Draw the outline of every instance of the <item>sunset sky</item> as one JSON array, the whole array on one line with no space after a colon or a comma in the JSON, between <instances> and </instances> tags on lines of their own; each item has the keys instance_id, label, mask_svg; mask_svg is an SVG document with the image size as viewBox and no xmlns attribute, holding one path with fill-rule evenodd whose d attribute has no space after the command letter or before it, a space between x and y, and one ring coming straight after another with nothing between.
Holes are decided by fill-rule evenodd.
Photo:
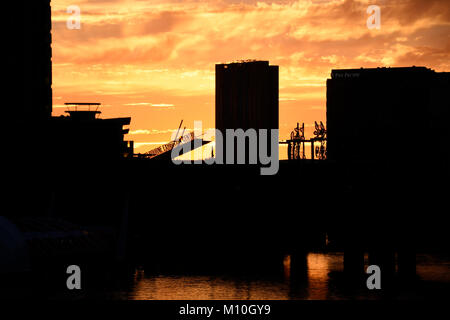
<instances>
[{"instance_id":1,"label":"sunset sky","mask_svg":"<svg viewBox=\"0 0 450 320\"><path fill-rule=\"evenodd\" d=\"M192 128L194 120L202 120L204 129L214 127L215 64L244 59L269 60L271 64L280 65L280 139L286 139L297 121L306 123L308 137L315 119L325 121L326 81L332 68L349 68L391 66L425 66L438 71L450 71L450 6L448 1L418 0L351 1L337 0L263 1L245 0L194 1L154 0L52 0L53 37L53 116L64 113L63 102L102 102L102 117L131 116L130 134L126 138L136 142L136 152L143 152L167 141L182 119L188 128ZM381 9L381 29L369 29L365 23L370 14L366 12L368 5L378 5ZM72 4L81 8L81 29L69 30L66 23L71 14L65 11Z\"/></svg>"}]
</instances>

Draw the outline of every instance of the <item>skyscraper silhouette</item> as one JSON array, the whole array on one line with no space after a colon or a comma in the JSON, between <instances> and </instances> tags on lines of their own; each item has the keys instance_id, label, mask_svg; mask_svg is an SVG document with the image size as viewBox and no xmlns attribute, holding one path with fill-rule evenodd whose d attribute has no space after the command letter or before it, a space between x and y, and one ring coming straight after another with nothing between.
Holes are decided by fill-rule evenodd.
<instances>
[{"instance_id":1,"label":"skyscraper silhouette","mask_svg":"<svg viewBox=\"0 0 450 320\"><path fill-rule=\"evenodd\" d=\"M278 66L271 66L268 61L245 61L226 64L216 64L216 129L220 130L224 136L224 145L226 145L225 133L226 129L253 129L257 130L262 129L279 129L279 103L278 99L279 95L279 70Z\"/></svg>"},{"instance_id":2,"label":"skyscraper silhouette","mask_svg":"<svg viewBox=\"0 0 450 320\"><path fill-rule=\"evenodd\" d=\"M449 111L450 73L439 73L424 67L406 67L402 68L387 68L332 70L331 79L327 79L327 108L328 154L329 159L344 162L349 161L371 163L404 163L431 161L444 164L449 161L449 150L445 147L448 143L449 133L448 127Z\"/></svg>"},{"instance_id":3,"label":"skyscraper silhouette","mask_svg":"<svg viewBox=\"0 0 450 320\"><path fill-rule=\"evenodd\" d=\"M27 1L26 4L14 2L12 12L6 15L10 28L8 32L10 38L6 52L7 56L6 66L8 70L6 79L8 84L7 100L13 104L10 109L13 113L15 119L27 120L31 119L36 120L50 117L52 110L52 64L51 31L51 11L50 0L40 0L38 1Z\"/></svg>"}]
</instances>

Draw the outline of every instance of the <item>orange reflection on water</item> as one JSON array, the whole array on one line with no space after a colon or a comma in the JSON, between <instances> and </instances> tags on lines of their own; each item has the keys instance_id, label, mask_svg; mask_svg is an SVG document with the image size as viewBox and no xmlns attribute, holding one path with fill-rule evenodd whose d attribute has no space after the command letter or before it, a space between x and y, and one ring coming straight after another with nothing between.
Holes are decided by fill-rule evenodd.
<instances>
[{"instance_id":1,"label":"orange reflection on water","mask_svg":"<svg viewBox=\"0 0 450 320\"><path fill-rule=\"evenodd\" d=\"M311 253L307 255L308 279L308 299L316 300L320 300L327 299L328 291L328 282L329 278L328 274L330 270L328 260L326 256L322 254Z\"/></svg>"},{"instance_id":2,"label":"orange reflection on water","mask_svg":"<svg viewBox=\"0 0 450 320\"><path fill-rule=\"evenodd\" d=\"M219 300L270 300L305 299L318 300L336 298L330 290L330 280L329 273L332 271L343 272L343 254L332 254L310 253L305 256L297 258L286 255L283 260L284 280L257 278L247 279L243 277L224 277L183 275L179 276L167 275L145 275L143 271L136 272L133 287L128 294L128 299L149 300Z\"/></svg>"},{"instance_id":3,"label":"orange reflection on water","mask_svg":"<svg viewBox=\"0 0 450 320\"><path fill-rule=\"evenodd\" d=\"M138 300L283 300L288 299L287 288L280 287L280 283L275 283L268 281L248 281L228 279L206 276L152 276L140 278L136 283L129 295L129 299Z\"/></svg>"},{"instance_id":4,"label":"orange reflection on water","mask_svg":"<svg viewBox=\"0 0 450 320\"><path fill-rule=\"evenodd\" d=\"M286 255L284 258L283 262L284 278L287 282L290 278L291 274L291 257L290 255Z\"/></svg>"}]
</instances>

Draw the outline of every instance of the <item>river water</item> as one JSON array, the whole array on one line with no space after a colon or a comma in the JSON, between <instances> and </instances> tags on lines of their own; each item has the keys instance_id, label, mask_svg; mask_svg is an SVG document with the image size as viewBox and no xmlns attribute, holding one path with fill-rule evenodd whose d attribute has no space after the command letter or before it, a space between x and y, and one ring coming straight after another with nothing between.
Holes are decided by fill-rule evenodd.
<instances>
[{"instance_id":1,"label":"river water","mask_svg":"<svg viewBox=\"0 0 450 320\"><path fill-rule=\"evenodd\" d=\"M82 290L67 290L66 283L67 275L64 268L58 271L60 275L56 281L49 282L51 272L46 276L45 272L31 275L29 279L13 278L9 279L12 285L8 288L0 289L0 301L4 298L65 300L82 299L107 300L337 300L420 299L450 299L450 260L447 254L416 254L416 277L402 282L397 277L389 284L381 271L381 290L368 290L366 284L367 275L350 281L343 273L343 253L309 253L300 257L287 256L277 265L276 269L264 268L262 273L252 267L243 273L234 271L229 274L215 273L191 273L177 271L169 273L161 269L155 271L154 262L148 266L122 270L109 270L106 265L96 272L82 269Z\"/></svg>"},{"instance_id":2,"label":"river water","mask_svg":"<svg viewBox=\"0 0 450 320\"><path fill-rule=\"evenodd\" d=\"M265 299L274 300L295 300L299 299L310 300L381 299L386 298L386 292L382 290L368 290L365 285L350 286L343 276L343 253L309 253L306 258L306 267L299 271L292 270L290 256L286 257L283 262L284 270L281 276L258 277L182 275L156 274L139 268L133 273L127 285L102 294L96 298L135 300L229 300L261 300ZM389 293L388 298L405 299L448 298L450 285L450 262L447 258L436 255L417 255L417 278L408 284L400 286L394 291Z\"/></svg>"}]
</instances>

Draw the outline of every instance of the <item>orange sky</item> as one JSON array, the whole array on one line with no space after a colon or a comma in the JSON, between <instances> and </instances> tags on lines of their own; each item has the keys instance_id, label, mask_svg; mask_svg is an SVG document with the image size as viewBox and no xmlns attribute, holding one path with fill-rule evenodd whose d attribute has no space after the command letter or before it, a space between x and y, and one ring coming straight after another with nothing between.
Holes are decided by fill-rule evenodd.
<instances>
[{"instance_id":1,"label":"orange sky","mask_svg":"<svg viewBox=\"0 0 450 320\"><path fill-rule=\"evenodd\" d=\"M391 66L426 66L439 71L450 71L450 7L447 0L394 0L374 1L316 0L284 1L227 0L211 1L189 0L185 1L167 0L52 0L53 28L53 115L60 115L66 110L62 106L64 102L102 102L102 117L132 116L131 133L126 138L136 142L136 152L143 152L154 147L156 143L168 141L182 118L188 127L192 129L194 120L202 120L204 129L214 127L214 106L215 64L244 59L261 59L280 66L280 139L286 139L298 121L307 123L307 136L311 136L311 127L316 119L325 121L326 81L332 68L349 68ZM69 30L65 24L70 15L65 9L70 5L78 5L81 10L81 30ZM369 30L366 25L368 6L374 4L381 7L381 28Z\"/></svg>"}]
</instances>

